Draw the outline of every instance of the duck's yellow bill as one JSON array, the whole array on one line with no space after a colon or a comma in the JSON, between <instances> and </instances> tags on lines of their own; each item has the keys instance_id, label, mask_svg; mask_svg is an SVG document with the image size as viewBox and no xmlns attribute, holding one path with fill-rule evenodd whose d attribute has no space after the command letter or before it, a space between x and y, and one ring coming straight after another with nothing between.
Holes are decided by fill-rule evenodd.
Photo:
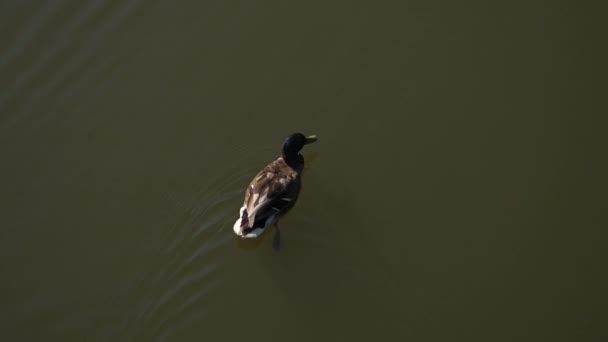
<instances>
[{"instance_id":1,"label":"duck's yellow bill","mask_svg":"<svg viewBox=\"0 0 608 342\"><path fill-rule=\"evenodd\" d=\"M305 144L309 144L314 142L318 139L316 135L311 135L306 138Z\"/></svg>"}]
</instances>

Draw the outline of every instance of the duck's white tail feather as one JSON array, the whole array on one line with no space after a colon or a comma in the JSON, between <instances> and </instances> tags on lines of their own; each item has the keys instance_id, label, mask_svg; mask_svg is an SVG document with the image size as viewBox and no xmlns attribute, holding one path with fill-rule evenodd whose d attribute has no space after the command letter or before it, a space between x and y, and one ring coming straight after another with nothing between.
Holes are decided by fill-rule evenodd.
<instances>
[{"instance_id":1,"label":"duck's white tail feather","mask_svg":"<svg viewBox=\"0 0 608 342\"><path fill-rule=\"evenodd\" d=\"M245 211L244 205L240 210L239 218L238 218L233 227L234 232L241 237L246 238L255 238L261 235L266 228L273 224L276 220L276 215L271 216L265 221L263 226L259 226L246 233L248 234L243 235L243 230L241 226L244 211Z\"/></svg>"},{"instance_id":2,"label":"duck's white tail feather","mask_svg":"<svg viewBox=\"0 0 608 342\"><path fill-rule=\"evenodd\" d=\"M241 235L241 223L242 215L245 209L244 205L243 207L240 208L239 217L233 226L233 228L234 232L238 235Z\"/></svg>"}]
</instances>

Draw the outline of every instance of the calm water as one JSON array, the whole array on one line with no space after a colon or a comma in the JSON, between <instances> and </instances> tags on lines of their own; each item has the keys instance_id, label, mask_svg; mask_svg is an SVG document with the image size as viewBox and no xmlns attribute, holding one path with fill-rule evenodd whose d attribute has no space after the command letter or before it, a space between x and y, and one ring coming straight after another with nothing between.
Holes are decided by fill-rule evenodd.
<instances>
[{"instance_id":1,"label":"calm water","mask_svg":"<svg viewBox=\"0 0 608 342\"><path fill-rule=\"evenodd\" d=\"M0 340L7 341L600 341L608 340L606 249L606 131L598 119L606 114L604 11L578 3L543 1L521 5L423 1L365 2L205 1L176 4L158 1L62 1L0 1L0 215ZM262 166L276 157L284 136L296 131L321 137L303 151L307 162L299 204L282 221L282 251L274 253L270 233L252 245L238 242L231 229L248 182Z\"/></svg>"}]
</instances>

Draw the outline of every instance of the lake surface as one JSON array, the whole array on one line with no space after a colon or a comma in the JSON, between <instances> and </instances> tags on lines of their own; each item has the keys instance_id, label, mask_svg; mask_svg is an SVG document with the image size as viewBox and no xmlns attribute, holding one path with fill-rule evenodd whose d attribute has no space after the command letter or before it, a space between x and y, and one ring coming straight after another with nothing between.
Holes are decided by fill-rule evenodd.
<instances>
[{"instance_id":1,"label":"lake surface","mask_svg":"<svg viewBox=\"0 0 608 342\"><path fill-rule=\"evenodd\" d=\"M0 281L0 341L607 341L606 202L606 126L599 123L606 112L605 11L574 2L537 1L520 4L437 1L346 1L324 2L246 1L0 1ZM319 135L319 141L302 150L307 163L299 203L281 220L282 250L273 251L271 233L252 243L240 242L232 231L247 184L259 169L278 156L284 137L295 131Z\"/></svg>"}]
</instances>

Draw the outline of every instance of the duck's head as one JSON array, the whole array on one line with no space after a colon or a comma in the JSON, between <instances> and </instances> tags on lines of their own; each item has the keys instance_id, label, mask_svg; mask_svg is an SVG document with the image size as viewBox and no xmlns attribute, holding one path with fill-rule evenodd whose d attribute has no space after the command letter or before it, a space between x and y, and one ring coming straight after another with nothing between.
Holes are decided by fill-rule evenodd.
<instances>
[{"instance_id":1,"label":"duck's head","mask_svg":"<svg viewBox=\"0 0 608 342\"><path fill-rule=\"evenodd\" d=\"M316 141L317 139L316 135L306 136L300 133L295 133L290 135L285 139L282 150L282 155L285 160L289 164L295 163L298 159L298 155L300 151L304 145L312 143Z\"/></svg>"}]
</instances>

